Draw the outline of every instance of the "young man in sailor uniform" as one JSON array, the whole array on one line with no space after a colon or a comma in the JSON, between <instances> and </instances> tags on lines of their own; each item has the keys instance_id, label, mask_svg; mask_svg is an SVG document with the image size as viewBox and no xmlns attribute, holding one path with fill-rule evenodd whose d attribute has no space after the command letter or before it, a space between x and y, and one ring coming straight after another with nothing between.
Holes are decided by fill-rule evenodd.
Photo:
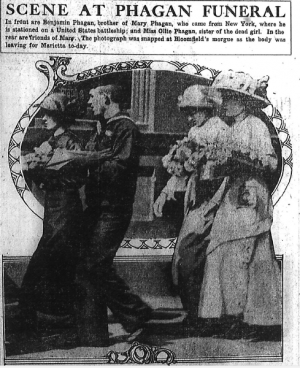
<instances>
[{"instance_id":1,"label":"young man in sailor uniform","mask_svg":"<svg viewBox=\"0 0 300 368\"><path fill-rule=\"evenodd\" d=\"M145 322L149 320L152 309L137 296L131 293L125 282L117 275L113 265L113 260L128 228L132 215L139 163L139 140L140 134L138 128L128 115L121 110L124 99L124 90L118 85L105 85L91 90L89 102L95 115L101 115L106 122L102 130L95 135L88 146L93 148L92 152L82 159L89 169L89 175L86 187L86 202L88 207L85 212L86 243L84 245L84 250L77 274L78 296L76 306L77 331L81 346L109 346L107 311L107 306L127 332L134 338L136 333L140 331Z\"/></svg>"}]
</instances>

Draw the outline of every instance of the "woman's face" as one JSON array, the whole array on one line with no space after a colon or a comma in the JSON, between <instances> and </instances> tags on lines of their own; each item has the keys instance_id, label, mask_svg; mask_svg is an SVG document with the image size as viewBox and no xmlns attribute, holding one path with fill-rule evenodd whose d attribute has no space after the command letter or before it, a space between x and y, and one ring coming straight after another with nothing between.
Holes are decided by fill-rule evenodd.
<instances>
[{"instance_id":1,"label":"woman's face","mask_svg":"<svg viewBox=\"0 0 300 368\"><path fill-rule=\"evenodd\" d=\"M57 121L53 118L54 117L47 114L45 114L43 118L45 126L46 129L49 130L54 129L57 125Z\"/></svg>"},{"instance_id":2,"label":"woman's face","mask_svg":"<svg viewBox=\"0 0 300 368\"><path fill-rule=\"evenodd\" d=\"M189 108L191 109L186 109L186 112L185 110L189 122L196 126L202 126L205 121L207 117L207 111L204 109L200 110L196 108Z\"/></svg>"},{"instance_id":3,"label":"woman's face","mask_svg":"<svg viewBox=\"0 0 300 368\"><path fill-rule=\"evenodd\" d=\"M244 104L240 101L236 99L225 99L223 103L223 109L226 117L235 117L242 113L245 109L245 108Z\"/></svg>"}]
</instances>

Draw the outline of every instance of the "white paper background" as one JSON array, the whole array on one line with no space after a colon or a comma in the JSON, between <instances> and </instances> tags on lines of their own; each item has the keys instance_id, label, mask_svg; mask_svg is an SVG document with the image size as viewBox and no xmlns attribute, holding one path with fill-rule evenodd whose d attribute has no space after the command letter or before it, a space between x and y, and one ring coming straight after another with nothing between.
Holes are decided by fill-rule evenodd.
<instances>
[{"instance_id":1,"label":"white paper background","mask_svg":"<svg viewBox=\"0 0 300 368\"><path fill-rule=\"evenodd\" d=\"M298 364L299 340L298 330L299 322L298 302L299 298L298 274L299 258L299 174L299 143L300 139L299 130L299 107L300 101L299 84L299 48L298 44L300 7L298 1L293 1L293 33L294 37L293 52L292 56L189 56L164 56L138 55L139 48L136 55L103 56L99 55L72 55L72 60L68 69L68 75L95 66L118 61L150 59L161 60L175 60L203 65L220 70L232 69L238 71L243 70L257 79L265 75L270 75L268 91L269 99L273 102L283 99L290 99L292 105L286 104L280 109L292 138L294 163L293 176L291 182L284 195L275 207L272 231L276 254L284 254L284 355L286 364ZM40 60L49 60L47 55L1 54L1 97L0 101L1 115L1 212L1 250L3 255L31 255L37 245L42 229L42 221L35 216L25 205L16 190L11 178L7 160L7 148L13 130L21 116L36 97L42 93L47 84L46 77L35 68L35 61Z\"/></svg>"}]
</instances>

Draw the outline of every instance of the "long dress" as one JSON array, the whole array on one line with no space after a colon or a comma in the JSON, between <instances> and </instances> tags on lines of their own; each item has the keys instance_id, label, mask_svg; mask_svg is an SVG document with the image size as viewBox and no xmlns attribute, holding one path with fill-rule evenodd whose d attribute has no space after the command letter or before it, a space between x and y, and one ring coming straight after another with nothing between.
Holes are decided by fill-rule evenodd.
<instances>
[{"instance_id":1,"label":"long dress","mask_svg":"<svg viewBox=\"0 0 300 368\"><path fill-rule=\"evenodd\" d=\"M186 189L185 200L185 216L177 241L173 257L172 272L174 285L178 285L179 294L184 308L191 319L197 318L198 310L199 297L203 276L204 268L206 257L206 249L209 243L208 238L212 225L215 214L222 200L227 181L225 177L212 178L211 173L211 162L207 160L207 163L191 175ZM189 131L188 138L193 140L199 144L207 144L223 140L228 129L228 125L218 117L212 117L200 127L195 126Z\"/></svg>"},{"instance_id":2,"label":"long dress","mask_svg":"<svg viewBox=\"0 0 300 368\"><path fill-rule=\"evenodd\" d=\"M218 209L215 215L209 237L209 243L206 250L206 259L203 282L200 293L200 301L198 307L198 316L204 318L219 318L223 316L239 316L247 323L253 325L280 325L282 317L280 268L276 260L271 235L271 229L273 208L271 194L265 179L266 173L276 170L277 160L271 142L269 131L263 122L256 117L249 115L244 120L235 123L228 131L228 144L243 154L250 152L250 156L253 160L258 159L262 162L263 166L262 170L246 170L247 165L238 165L231 174Z\"/></svg>"},{"instance_id":3,"label":"long dress","mask_svg":"<svg viewBox=\"0 0 300 368\"><path fill-rule=\"evenodd\" d=\"M43 168L32 170L32 177L35 182L42 185L45 192L43 231L42 237L30 261L22 283L19 303L22 313L29 318L38 311L50 314L61 315L69 313L72 307L74 271L79 256L81 239L82 207L78 189L84 184L85 171L69 164L56 171ZM70 150L80 150L80 144L78 139L71 131L66 131L59 135L51 137L48 141L54 151L58 148Z\"/></svg>"}]
</instances>

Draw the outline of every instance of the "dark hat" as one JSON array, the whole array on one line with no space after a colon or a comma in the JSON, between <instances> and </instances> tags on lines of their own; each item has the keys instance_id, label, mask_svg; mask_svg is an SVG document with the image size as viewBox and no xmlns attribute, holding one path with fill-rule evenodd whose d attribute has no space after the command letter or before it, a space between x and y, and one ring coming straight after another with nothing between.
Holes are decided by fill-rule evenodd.
<instances>
[{"instance_id":1,"label":"dark hat","mask_svg":"<svg viewBox=\"0 0 300 368\"><path fill-rule=\"evenodd\" d=\"M68 97L62 93L54 93L49 95L43 100L43 101L40 106L41 109L45 110L45 112L50 112L58 114L62 114L66 111L66 107L69 101Z\"/></svg>"}]
</instances>

